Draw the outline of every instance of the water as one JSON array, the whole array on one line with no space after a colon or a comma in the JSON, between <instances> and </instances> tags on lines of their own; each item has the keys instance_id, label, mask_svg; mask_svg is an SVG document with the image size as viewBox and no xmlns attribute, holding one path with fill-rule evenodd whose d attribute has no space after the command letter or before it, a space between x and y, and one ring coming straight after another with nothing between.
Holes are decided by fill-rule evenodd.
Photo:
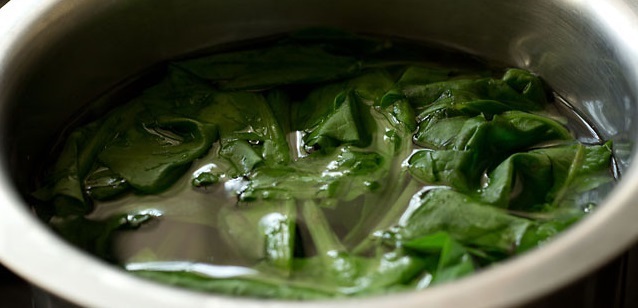
<instances>
[{"instance_id":1,"label":"water","mask_svg":"<svg viewBox=\"0 0 638 308\"><path fill-rule=\"evenodd\" d=\"M242 178L234 179L221 179L221 184L195 189L191 184L192 179L202 172L217 169L223 170L229 168L221 160L214 158L219 146L215 146L206 157L197 160L179 181L168 190L158 195L131 195L115 201L98 203L88 218L97 219L105 219L115 214L132 212L151 211L157 218L150 223L143 225L140 229L121 233L115 241L116 254L122 264L138 264L132 267L139 268L144 262L171 262L180 261L185 270L197 263L246 267L254 265L258 260L233 249L219 229L220 210L233 212L243 210L238 205L237 194L246 183ZM401 224L413 209L412 202L408 201L419 192L423 192L433 188L411 183L401 166L405 157L397 156L389 182L397 183L396 187L389 187L387 193L366 195L349 202L340 201L333 205L322 209L332 228L348 250L355 249L374 230L386 229L397 223ZM600 140L594 129L569 107L565 102L561 101L553 115L565 118L569 127L582 143L597 144ZM394 213L379 211L364 221L353 225L353 217L360 217L365 203L392 204L405 204L405 206L393 206ZM294 159L300 159L308 155L304 150L299 140L303 133L296 131L288 134ZM609 185L588 193L583 199L600 200L614 185ZM312 243L304 227L303 217L299 217L300 235L304 243ZM305 244L304 255L311 256L315 254L314 246ZM593 211L592 202L584 202L586 212ZM539 217L513 211L512 214L533 218ZM157 263L148 266L168 266ZM173 269L178 263L170 263Z\"/></svg>"},{"instance_id":2,"label":"water","mask_svg":"<svg viewBox=\"0 0 638 308\"><path fill-rule=\"evenodd\" d=\"M113 201L95 203L95 210L88 215L89 219L102 220L121 213L147 213L153 216L153 220L136 230L119 232L114 240L114 250L117 261L130 270L191 271L214 277L229 277L255 272L250 268L260 261L259 247L238 247L235 236L225 233L226 217L241 216L249 205L238 201L238 193L244 190L247 183L245 179L222 176L217 185L194 187L191 180L204 172L230 170L230 164L218 155L220 144L216 143L206 156L196 160L182 178L167 190L157 195L139 195L131 194ZM321 211L346 250L365 253L367 240L375 231L388 229L397 224L401 225L415 208L417 201L413 200L417 193L425 193L434 187L420 184L410 178L405 169L406 158L418 148L411 144L402 149L390 163L389 173L384 180L383 191L379 193L369 193L351 200L320 200L323 204ZM602 141L594 128L562 98L555 96L556 101L543 113L564 123L583 144L600 144ZM163 70L155 68L138 81L114 90L90 108L83 111L73 123L86 123L87 117L98 114L108 106L139 94L140 89L156 80ZM301 141L305 133L301 131L291 131L286 134L292 160L302 160L310 154ZM297 215L297 232L303 244L303 251L297 253L307 257L317 253L305 224L303 215ZM589 192L582 197L583 212L595 211L595 201L603 198L613 185L608 185ZM444 54L441 59L448 62L478 67L494 67L498 65L476 62L471 59L434 52L427 45L427 54ZM181 137L154 127L150 133L160 135L168 142L180 142ZM380 142L389 142L386 135L387 127L377 127L373 138ZM307 94L307 89L302 88L292 92L293 99L303 97ZM297 214L306 200L293 201ZM367 206L368 204L386 205L392 211ZM511 211L515 215L524 216L527 214ZM416 46L411 50L422 50L423 46Z\"/></svg>"}]
</instances>

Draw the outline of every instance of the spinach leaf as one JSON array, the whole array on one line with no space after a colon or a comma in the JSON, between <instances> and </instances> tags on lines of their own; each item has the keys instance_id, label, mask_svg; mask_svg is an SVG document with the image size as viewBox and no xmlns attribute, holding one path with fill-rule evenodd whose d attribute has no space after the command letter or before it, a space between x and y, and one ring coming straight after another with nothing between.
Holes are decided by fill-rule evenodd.
<instances>
[{"instance_id":1,"label":"spinach leaf","mask_svg":"<svg viewBox=\"0 0 638 308\"><path fill-rule=\"evenodd\" d=\"M482 249L510 254L515 251L531 222L525 219L514 217L499 209L473 200L464 194L448 189L433 189L423 194L417 208L407 213L399 228L398 234L403 241L409 241L441 231L446 232L455 240L465 245Z\"/></svg>"},{"instance_id":2,"label":"spinach leaf","mask_svg":"<svg viewBox=\"0 0 638 308\"><path fill-rule=\"evenodd\" d=\"M426 184L448 185L456 188L462 191L467 192L478 186L482 171L482 166L478 165L475 158L477 154L473 151L466 151L444 150L437 151L427 150L422 150L415 153L408 161L408 169L411 175L418 180Z\"/></svg>"},{"instance_id":3,"label":"spinach leaf","mask_svg":"<svg viewBox=\"0 0 638 308\"><path fill-rule=\"evenodd\" d=\"M98 152L101 145L92 138L96 133L99 124L95 123L73 132L68 138L55 164L53 165L52 170L45 179L45 185L33 194L35 197L43 201L51 201L55 209L56 214L61 216L82 214L90 212L91 208L90 203L84 197L82 181L86 173L92 165L94 157Z\"/></svg>"},{"instance_id":4,"label":"spinach leaf","mask_svg":"<svg viewBox=\"0 0 638 308\"><path fill-rule=\"evenodd\" d=\"M109 216L157 202L153 194L171 195L159 203L167 215L174 215L169 205L187 213L190 201L202 207L210 195L218 197L210 213L197 218L184 215L180 220L207 225L224 245L223 259L205 263L165 260L124 265L125 269L147 278L204 291L264 298L307 299L357 296L423 288L469 275L478 269L543 244L585 215L590 206L587 199L614 183L610 173L611 145L581 145L558 120L545 117L549 94L541 80L528 71L510 68L499 78L484 66L439 65L437 54L383 39L365 37L328 29L311 29L294 33L271 45L169 63L160 81L98 120L73 131L35 197L56 207L47 213L54 229L80 247L113 263L120 261L112 249L114 239L153 217L143 213ZM88 216L94 206L98 208L94 216ZM111 217L100 221L91 217Z\"/></svg>"},{"instance_id":5,"label":"spinach leaf","mask_svg":"<svg viewBox=\"0 0 638 308\"><path fill-rule=\"evenodd\" d=\"M133 187L137 190L146 193L155 193L163 190L177 180L193 160L205 154L217 137L217 130L215 126L184 118L170 117L172 118L155 118L148 122L144 121L123 131L107 144L105 148L98 157L101 162L115 172L121 175Z\"/></svg>"},{"instance_id":6,"label":"spinach leaf","mask_svg":"<svg viewBox=\"0 0 638 308\"><path fill-rule=\"evenodd\" d=\"M234 247L237 254L253 262L263 260L280 275L289 276L291 271L294 250L295 236L295 224L297 212L294 201L276 202L269 202L261 201L230 208L222 208L218 216L219 230L227 242L229 247Z\"/></svg>"},{"instance_id":7,"label":"spinach leaf","mask_svg":"<svg viewBox=\"0 0 638 308\"><path fill-rule=\"evenodd\" d=\"M481 192L481 200L499 207L507 208L511 205L514 209L528 209L536 205L541 205L547 202L547 193L554 184L554 178L552 172L552 163L551 158L542 153L518 153L511 156L491 172L488 176L487 186Z\"/></svg>"},{"instance_id":8,"label":"spinach leaf","mask_svg":"<svg viewBox=\"0 0 638 308\"><path fill-rule=\"evenodd\" d=\"M444 232L436 232L436 233L407 241L401 244L407 249L424 254L433 254L437 255L437 262L432 283L440 283L450 281L465 276L474 272L475 268L474 263L470 254L461 244L456 241L448 234Z\"/></svg>"},{"instance_id":9,"label":"spinach leaf","mask_svg":"<svg viewBox=\"0 0 638 308\"><path fill-rule=\"evenodd\" d=\"M552 204L556 206L564 206L573 205L583 193L614 181L610 170L612 150L612 144L611 141L602 145L586 146L582 144L575 144L570 146L539 149L538 151L546 154L552 159L555 184L549 192L549 196L553 200Z\"/></svg>"},{"instance_id":10,"label":"spinach leaf","mask_svg":"<svg viewBox=\"0 0 638 308\"><path fill-rule=\"evenodd\" d=\"M252 171L257 165L263 161L261 155L255 151L255 148L245 140L229 139L225 140L220 150L220 156L229 160L237 172L238 173L232 176L240 176L245 175Z\"/></svg>"},{"instance_id":11,"label":"spinach leaf","mask_svg":"<svg viewBox=\"0 0 638 308\"><path fill-rule=\"evenodd\" d=\"M568 140L574 140L572 134L561 124L549 118L518 111L511 111L499 115L495 115L490 124L488 137L490 141L491 150L493 153L499 151L508 152L524 150L545 143Z\"/></svg>"},{"instance_id":12,"label":"spinach leaf","mask_svg":"<svg viewBox=\"0 0 638 308\"><path fill-rule=\"evenodd\" d=\"M506 71L502 79L507 84L523 97L530 101L537 102L541 104L546 104L548 93L542 80L528 71L521 69L511 68Z\"/></svg>"},{"instance_id":13,"label":"spinach leaf","mask_svg":"<svg viewBox=\"0 0 638 308\"><path fill-rule=\"evenodd\" d=\"M200 110L211 102L209 101L215 93L215 89L209 85L206 81L174 65L169 65L167 70L166 77L158 84L145 90L140 97L135 100L146 106L146 109L151 110L157 115L163 114L178 115L185 117L192 118L196 117Z\"/></svg>"},{"instance_id":14,"label":"spinach leaf","mask_svg":"<svg viewBox=\"0 0 638 308\"><path fill-rule=\"evenodd\" d=\"M415 112L414 110L407 101L403 99L399 99L384 107L382 107L387 115L388 113L387 119L396 127L400 125L407 131L412 132L417 129L417 122Z\"/></svg>"},{"instance_id":15,"label":"spinach leaf","mask_svg":"<svg viewBox=\"0 0 638 308\"><path fill-rule=\"evenodd\" d=\"M84 186L88 195L95 200L101 201L110 200L118 197L130 190L130 186L127 181L118 174L106 167L102 166L98 166L88 174L84 182Z\"/></svg>"},{"instance_id":16,"label":"spinach leaf","mask_svg":"<svg viewBox=\"0 0 638 308\"><path fill-rule=\"evenodd\" d=\"M360 106L361 104L351 91L346 93L342 93L335 98L335 108L333 112L327 116L303 138L305 143L308 147L317 147L325 152L330 150L342 144L353 144L359 147L365 147L371 142L371 136L369 132L365 127L362 117L365 109Z\"/></svg>"},{"instance_id":17,"label":"spinach leaf","mask_svg":"<svg viewBox=\"0 0 638 308\"><path fill-rule=\"evenodd\" d=\"M584 216L583 212L578 213L575 211L569 211L566 213L561 213L558 215L553 215L550 219L552 220L539 221L530 226L521 240L521 242L517 250L517 254L522 253L531 249L536 248L547 243L552 238L578 221Z\"/></svg>"},{"instance_id":18,"label":"spinach leaf","mask_svg":"<svg viewBox=\"0 0 638 308\"><path fill-rule=\"evenodd\" d=\"M232 90L260 90L283 85L324 82L334 80L351 75L358 72L360 64L356 59L344 56L339 56L331 54L318 47L312 46L295 45L289 44L257 49L218 54L201 58L174 63L174 65L194 74L199 77L210 81L221 89Z\"/></svg>"},{"instance_id":19,"label":"spinach leaf","mask_svg":"<svg viewBox=\"0 0 638 308\"><path fill-rule=\"evenodd\" d=\"M487 147L483 144L492 140L486 136L489 124L483 115L480 115L470 118L462 116L457 117L445 118L433 117L421 123L417 132L414 136L415 143L423 147L434 149L463 150L481 150Z\"/></svg>"},{"instance_id":20,"label":"spinach leaf","mask_svg":"<svg viewBox=\"0 0 638 308\"><path fill-rule=\"evenodd\" d=\"M320 277L328 281L331 281L339 286L351 286L356 278L361 273L356 259L352 258L333 231L321 209L313 201L306 201L301 208L301 212L313 242L323 272Z\"/></svg>"},{"instance_id":21,"label":"spinach leaf","mask_svg":"<svg viewBox=\"0 0 638 308\"><path fill-rule=\"evenodd\" d=\"M574 139L567 129L559 123L551 119L533 114L516 111L511 111L496 115L489 121L482 115L469 118L465 116L460 116L447 118L431 117L419 125L419 130L415 135L415 142L424 147L439 149L454 149L461 150L471 148L479 148L483 144L489 144L482 147L494 154L499 152L508 153L528 149L537 145L553 141L568 140Z\"/></svg>"},{"instance_id":22,"label":"spinach leaf","mask_svg":"<svg viewBox=\"0 0 638 308\"><path fill-rule=\"evenodd\" d=\"M296 130L306 130L315 126L322 122L327 116L335 111L339 107L341 103L335 100L344 93L353 92L354 96L366 106L376 105L385 92L393 86L394 81L387 71L378 69L363 72L361 75L338 83L334 83L315 88L300 102L294 105L292 119L294 123L293 125Z\"/></svg>"},{"instance_id":23,"label":"spinach leaf","mask_svg":"<svg viewBox=\"0 0 638 308\"><path fill-rule=\"evenodd\" d=\"M57 160L45 178L45 185L34 193L35 197L43 201L50 201L55 209L55 216L81 215L89 213L92 209L92 202L84 196L84 179L93 167L96 158L111 136L111 131L114 120L106 119L93 122L72 132L66 141Z\"/></svg>"},{"instance_id":24,"label":"spinach leaf","mask_svg":"<svg viewBox=\"0 0 638 308\"><path fill-rule=\"evenodd\" d=\"M421 258L417 257L398 251L392 251L373 258L367 259L363 266L364 267L363 274L358 277L353 288L344 290L346 294L359 296L373 294L380 294L404 290L417 289L421 286L413 286L413 282L423 275L426 262Z\"/></svg>"},{"instance_id":25,"label":"spinach leaf","mask_svg":"<svg viewBox=\"0 0 638 308\"><path fill-rule=\"evenodd\" d=\"M396 85L400 88L404 88L409 87L416 84L428 84L437 82L441 82L449 80L455 72L455 70L451 68L435 67L413 66L408 66L405 70L398 81Z\"/></svg>"},{"instance_id":26,"label":"spinach leaf","mask_svg":"<svg viewBox=\"0 0 638 308\"><path fill-rule=\"evenodd\" d=\"M173 285L190 288L191 289L235 296L247 296L259 298L275 298L297 300L301 300L320 299L334 297L339 295L332 292L323 290L309 285L301 285L279 280L269 279L271 280L241 277L221 279L214 279L196 273L186 272L144 271L135 271L137 275L157 281Z\"/></svg>"},{"instance_id":27,"label":"spinach leaf","mask_svg":"<svg viewBox=\"0 0 638 308\"><path fill-rule=\"evenodd\" d=\"M509 207L516 210L535 211L547 210L568 203L573 206L579 204L578 200L574 200L584 192L594 189L613 180L609 171L611 151L610 145L586 146L579 144L570 144L556 147L538 149L525 153L518 153L511 156L489 174L487 186L482 190L481 197L483 201L502 207Z\"/></svg>"},{"instance_id":28,"label":"spinach leaf","mask_svg":"<svg viewBox=\"0 0 638 308\"><path fill-rule=\"evenodd\" d=\"M135 214L118 215L104 220L93 220L85 218L81 216L69 216L62 218L55 218L51 221L51 225L55 231L68 241L86 251L94 255L110 262L118 262L117 258L113 251L113 241L118 231L132 230L136 229L153 218L150 214L137 213Z\"/></svg>"},{"instance_id":29,"label":"spinach leaf","mask_svg":"<svg viewBox=\"0 0 638 308\"><path fill-rule=\"evenodd\" d=\"M198 116L199 121L216 125L219 129L219 135L221 140L222 148L237 147L243 152L234 162L240 173L245 173L251 170L253 165L249 164L247 169L239 166L247 164L238 162L245 153L248 157L259 156L268 165L279 165L287 163L290 158L289 147L282 127L273 113L268 101L260 94L245 92L221 92L214 95L210 104L201 110ZM282 104L278 100L286 98L271 96L270 95L271 104ZM225 152L225 156L230 157L230 152ZM256 153L250 153L249 147ZM254 161L255 157L249 160ZM248 142L250 146L246 146Z\"/></svg>"},{"instance_id":30,"label":"spinach leaf","mask_svg":"<svg viewBox=\"0 0 638 308\"><path fill-rule=\"evenodd\" d=\"M411 85L405 82L401 83L400 92L395 94L402 95L416 108L420 110L434 104L461 104L474 101L495 101L503 104L512 110L532 111L543 109L547 103L543 84L537 77L526 71L515 69L509 69L501 79L487 78L457 79L441 81L435 81L443 78L443 73L439 72L431 77L432 82L426 83L419 83ZM409 77L413 80L418 80L417 78Z\"/></svg>"},{"instance_id":31,"label":"spinach leaf","mask_svg":"<svg viewBox=\"0 0 638 308\"><path fill-rule=\"evenodd\" d=\"M351 200L365 193L376 189L387 168L387 164L382 156L374 152L360 151L346 145L330 155L319 157L309 156L286 167L268 167L264 166L256 168L253 172L245 175L248 181L246 186L240 193L239 198L244 201L260 199L295 199L299 200L320 198L321 199L329 198L334 199ZM250 156L238 156L247 158Z\"/></svg>"},{"instance_id":32,"label":"spinach leaf","mask_svg":"<svg viewBox=\"0 0 638 308\"><path fill-rule=\"evenodd\" d=\"M417 152L410 159L408 168L412 175L425 183L449 185L465 192L478 188L483 171L499 164L508 155L553 141L573 140L571 134L560 124L550 119L527 113L513 111L494 116L491 121L487 121L482 115L470 118L463 116L449 118L431 119L427 122L423 122L415 136L415 143L434 149ZM505 181L502 174L503 170L499 170L499 174L490 179L494 181ZM537 191L543 191L544 185L540 185ZM529 175L541 177L541 173ZM496 202L492 196L489 202ZM532 166L528 163L525 167Z\"/></svg>"}]
</instances>

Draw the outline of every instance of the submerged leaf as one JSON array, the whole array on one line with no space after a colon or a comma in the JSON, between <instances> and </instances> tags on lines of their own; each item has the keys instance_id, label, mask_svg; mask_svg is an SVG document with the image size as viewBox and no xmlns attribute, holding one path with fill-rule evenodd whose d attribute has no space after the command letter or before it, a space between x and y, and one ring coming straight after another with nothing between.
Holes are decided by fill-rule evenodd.
<instances>
[{"instance_id":1,"label":"submerged leaf","mask_svg":"<svg viewBox=\"0 0 638 308\"><path fill-rule=\"evenodd\" d=\"M230 208L223 208L218 217L223 237L229 246L236 250L236 254L252 262L265 261L272 269L285 276L289 275L292 267L295 238L296 209L293 201L277 202L268 202L260 201L245 206Z\"/></svg>"},{"instance_id":2,"label":"submerged leaf","mask_svg":"<svg viewBox=\"0 0 638 308\"><path fill-rule=\"evenodd\" d=\"M401 224L399 234L403 240L413 240L440 231L446 232L454 239L465 245L510 254L515 251L531 222L525 219L514 217L499 209L477 202L462 194L449 189L433 189L422 196L418 207L406 217Z\"/></svg>"},{"instance_id":3,"label":"submerged leaf","mask_svg":"<svg viewBox=\"0 0 638 308\"><path fill-rule=\"evenodd\" d=\"M450 281L465 276L474 272L475 268L472 258L468 251L448 234L444 232L436 232L436 233L404 242L403 246L410 250L425 254L433 254L438 255L438 261L434 273L432 283L440 283Z\"/></svg>"},{"instance_id":4,"label":"submerged leaf","mask_svg":"<svg viewBox=\"0 0 638 308\"><path fill-rule=\"evenodd\" d=\"M360 64L356 59L344 56L339 56L328 53L318 47L293 45L279 45L274 47L226 53L180 62L173 64L202 78L210 81L222 89L233 90L241 90L246 89L259 90L276 86L304 83L313 83L329 81L351 75L358 71Z\"/></svg>"},{"instance_id":5,"label":"submerged leaf","mask_svg":"<svg viewBox=\"0 0 638 308\"><path fill-rule=\"evenodd\" d=\"M164 119L157 119L153 122L143 122L131 127L115 137L99 155L99 160L108 167L122 176L134 188L145 193L153 193L158 192L166 188L178 179L193 160L203 155L217 138L217 130L215 126L184 118L168 118Z\"/></svg>"},{"instance_id":6,"label":"submerged leaf","mask_svg":"<svg viewBox=\"0 0 638 308\"><path fill-rule=\"evenodd\" d=\"M297 300L357 296L418 289L460 278L513 255L541 245L585 215L591 208L589 197L601 195L615 180L610 172L612 145L581 145L557 118L546 118L549 93L540 79L525 70L508 69L499 80L486 66L460 62L447 65L452 58L397 42L323 29L299 31L271 45L168 63L157 83L95 122L73 130L35 196L49 208L42 214L60 234L82 248L143 277L193 289L230 295ZM133 236L121 231L135 229L152 217L144 210L151 206L169 217ZM135 247L135 257L120 249L144 241L149 247ZM183 243L185 234L196 237Z\"/></svg>"}]
</instances>

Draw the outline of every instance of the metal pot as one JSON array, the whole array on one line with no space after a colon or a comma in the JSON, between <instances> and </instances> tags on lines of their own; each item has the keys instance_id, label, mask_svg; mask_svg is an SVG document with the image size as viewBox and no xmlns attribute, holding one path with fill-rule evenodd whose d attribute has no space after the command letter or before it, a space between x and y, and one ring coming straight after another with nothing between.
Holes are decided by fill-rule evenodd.
<instances>
[{"instance_id":1,"label":"metal pot","mask_svg":"<svg viewBox=\"0 0 638 308\"><path fill-rule=\"evenodd\" d=\"M632 162L636 154L634 143L638 136L638 2L629 0L558 0L506 1L492 0L308 1L116 0L23 0L10 2L0 10L0 167L0 261L36 285L80 305L100 307L242 307L261 306L292 307L305 306L328 307L356 306L375 307L499 307L523 304L587 274L625 250L638 237L638 203L633 194L638 188L638 167ZM595 126L602 138L614 140L622 180L595 213L542 248L462 280L423 291L352 300L300 303L229 298L174 288L139 279L91 257L56 236L32 214L24 199L30 171L39 163L34 160L75 111L87 102L155 63L204 47L273 34L316 25L332 26L354 31L432 41L504 63L529 69L540 75L563 97L573 104Z\"/></svg>"}]
</instances>

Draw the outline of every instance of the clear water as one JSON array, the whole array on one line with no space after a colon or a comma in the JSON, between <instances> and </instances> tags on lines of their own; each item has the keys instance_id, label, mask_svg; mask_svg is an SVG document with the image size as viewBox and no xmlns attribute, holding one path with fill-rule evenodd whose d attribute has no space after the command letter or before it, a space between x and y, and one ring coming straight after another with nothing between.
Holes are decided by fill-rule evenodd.
<instances>
[{"instance_id":1,"label":"clear water","mask_svg":"<svg viewBox=\"0 0 638 308\"><path fill-rule=\"evenodd\" d=\"M249 268L260 260L238 249L220 230L224 216L230 213L243 210L236 193L245 183L240 179L222 178L219 184L203 188L196 188L191 185L191 180L200 173L213 169L226 170L230 166L215 156L219 145L215 145L206 156L196 160L185 175L169 189L157 195L129 195L114 201L96 203L95 210L87 217L96 220L105 219L117 214L137 212L153 214L157 218L135 230L120 232L115 241L115 253L119 262L132 270L148 269L175 270L188 270L216 277L224 277L245 274L253 270ZM361 243L376 230L384 230L398 223L411 211L411 199L417 192L431 189L410 180L402 165L413 149L409 149L404 153L397 155L387 179L389 184L382 193L365 195L352 201L340 201L332 206L321 208L331 226L348 250L362 250ZM602 142L594 128L565 101L558 96L555 103L546 111L547 115L560 120L585 144L598 144ZM84 110L83 114L100 114L99 110L110 104L111 100L134 95L144 81L131 84L106 95L91 109ZM301 142L302 132L295 131L288 135L292 159L300 159L308 155ZM611 184L590 192L583 196L584 211L589 212L592 204L603 198L611 188ZM309 235L304 227L303 216L297 221L305 256L312 256L314 252ZM392 208L392 213L381 209L369 215L366 220L354 223L361 214L365 203L374 203ZM384 138L382 129L375 138ZM85 116L80 116L76 123L82 123ZM141 79L153 80L152 76Z\"/></svg>"}]
</instances>

